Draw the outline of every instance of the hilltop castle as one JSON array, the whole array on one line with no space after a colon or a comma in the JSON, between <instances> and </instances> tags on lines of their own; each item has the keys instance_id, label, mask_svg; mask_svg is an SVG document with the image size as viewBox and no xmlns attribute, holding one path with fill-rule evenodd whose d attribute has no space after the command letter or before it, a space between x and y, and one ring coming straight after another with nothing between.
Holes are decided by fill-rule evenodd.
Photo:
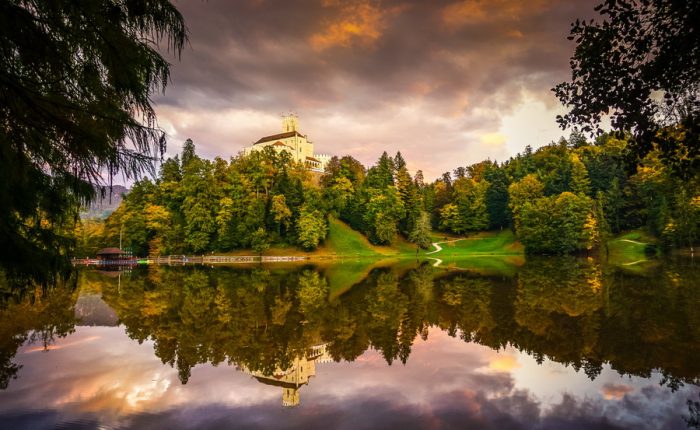
<instances>
[{"instance_id":1,"label":"hilltop castle","mask_svg":"<svg viewBox=\"0 0 700 430\"><path fill-rule=\"evenodd\" d=\"M306 135L301 134L298 130L298 117L292 113L283 117L282 126L282 133L263 137L257 141L251 146L244 148L244 154L248 155L254 151L260 150L269 146L273 147L277 152L286 151L291 155L294 161L303 163L311 170L317 172L324 172L325 166L331 160L331 155L321 154L314 154L314 147L313 142L309 141Z\"/></svg>"}]
</instances>

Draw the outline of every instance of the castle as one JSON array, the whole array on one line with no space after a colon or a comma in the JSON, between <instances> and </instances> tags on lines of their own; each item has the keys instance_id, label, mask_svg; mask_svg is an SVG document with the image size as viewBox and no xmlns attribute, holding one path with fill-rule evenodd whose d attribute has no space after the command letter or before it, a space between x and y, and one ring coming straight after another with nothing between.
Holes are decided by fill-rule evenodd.
<instances>
[{"instance_id":1,"label":"castle","mask_svg":"<svg viewBox=\"0 0 700 430\"><path fill-rule=\"evenodd\" d=\"M263 137L250 146L244 148L244 154L248 155L254 151L260 150L271 145L277 152L286 151L291 155L294 161L303 163L312 171L323 173L327 164L331 160L331 155L321 154L314 154L314 146L313 142L309 141L306 135L301 134L298 130L298 117L292 113L283 117L282 126L282 133Z\"/></svg>"}]
</instances>

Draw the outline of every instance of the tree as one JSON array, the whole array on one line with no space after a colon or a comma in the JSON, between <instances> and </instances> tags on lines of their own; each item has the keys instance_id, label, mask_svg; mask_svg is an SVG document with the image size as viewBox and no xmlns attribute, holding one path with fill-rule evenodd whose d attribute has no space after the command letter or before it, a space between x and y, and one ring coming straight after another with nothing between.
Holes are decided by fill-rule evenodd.
<instances>
[{"instance_id":1,"label":"tree","mask_svg":"<svg viewBox=\"0 0 700 430\"><path fill-rule=\"evenodd\" d=\"M577 44L571 63L572 71L571 81L559 84L553 90L562 103L570 109L568 113L556 118L561 126L579 125L588 132L599 126L602 116L610 114L612 126L620 133L629 132L633 134L631 145L640 160L656 146L661 150L663 160L677 172L688 173L700 166L700 110L699 90L700 86L700 3L695 1L655 0L605 0L594 9L600 13L603 20L577 21L572 25L570 39ZM673 133L678 128L682 133Z\"/></svg>"},{"instance_id":2,"label":"tree","mask_svg":"<svg viewBox=\"0 0 700 430\"><path fill-rule=\"evenodd\" d=\"M421 211L416 223L414 227L409 236L409 241L415 244L421 248L426 249L430 247L431 243L431 228L430 217L428 213L424 211Z\"/></svg>"},{"instance_id":3,"label":"tree","mask_svg":"<svg viewBox=\"0 0 700 430\"><path fill-rule=\"evenodd\" d=\"M546 253L565 254L580 250L589 250L598 243L598 230L592 200L585 196L565 192L557 196L544 197L524 203L516 216L517 234L524 246L527 253Z\"/></svg>"},{"instance_id":4,"label":"tree","mask_svg":"<svg viewBox=\"0 0 700 430\"><path fill-rule=\"evenodd\" d=\"M455 233L462 233L464 230L462 221L460 215L458 206L454 204L450 203L445 205L441 208L439 212L440 216L439 226L441 230L448 231Z\"/></svg>"},{"instance_id":5,"label":"tree","mask_svg":"<svg viewBox=\"0 0 700 430\"><path fill-rule=\"evenodd\" d=\"M389 186L382 190L372 188L368 190L368 199L365 206L365 212L363 216L365 224L368 228L368 236L371 241L376 244L389 244L395 239L398 227L397 224L401 217L406 212L403 203L395 187Z\"/></svg>"},{"instance_id":6,"label":"tree","mask_svg":"<svg viewBox=\"0 0 700 430\"><path fill-rule=\"evenodd\" d=\"M312 250L316 249L320 242L326 237L328 229L324 215L319 211L306 206L302 208L301 213L297 221L297 231L299 244L306 250Z\"/></svg>"},{"instance_id":7,"label":"tree","mask_svg":"<svg viewBox=\"0 0 700 430\"><path fill-rule=\"evenodd\" d=\"M422 190L425 186L424 179L424 175L422 171L423 170L417 170L414 176L414 183L419 190Z\"/></svg>"},{"instance_id":8,"label":"tree","mask_svg":"<svg viewBox=\"0 0 700 430\"><path fill-rule=\"evenodd\" d=\"M402 155L399 150L395 156L393 160L394 162L394 167L396 171L397 171L402 168L406 168L406 163Z\"/></svg>"},{"instance_id":9,"label":"tree","mask_svg":"<svg viewBox=\"0 0 700 430\"><path fill-rule=\"evenodd\" d=\"M486 229L489 223L486 201L486 192L490 184L486 181L477 182L473 179L464 177L460 177L455 180L453 187L454 196L453 200L457 206L459 211L461 230L466 231L476 231Z\"/></svg>"},{"instance_id":10,"label":"tree","mask_svg":"<svg viewBox=\"0 0 700 430\"><path fill-rule=\"evenodd\" d=\"M251 240L251 246L253 250L261 256L262 256L263 252L269 248L270 244L268 236L265 230L261 227L252 233Z\"/></svg>"},{"instance_id":11,"label":"tree","mask_svg":"<svg viewBox=\"0 0 700 430\"><path fill-rule=\"evenodd\" d=\"M216 188L213 172L213 167L210 161L202 159L194 153L192 142L188 140L183 151L183 178L181 182L183 196L182 211L185 223L185 244L196 253L203 252L210 249L211 240L217 229L216 216L219 211L216 205L220 200L217 194L221 191ZM190 146L193 152L191 156L184 155Z\"/></svg>"},{"instance_id":12,"label":"tree","mask_svg":"<svg viewBox=\"0 0 700 430\"><path fill-rule=\"evenodd\" d=\"M571 174L571 191L576 194L587 195L591 193L590 182L587 170L585 166L577 155L573 154L571 156L572 169Z\"/></svg>"},{"instance_id":13,"label":"tree","mask_svg":"<svg viewBox=\"0 0 700 430\"><path fill-rule=\"evenodd\" d=\"M171 225L172 218L168 209L160 205L148 204L145 208L145 223L149 233L149 241L148 246L150 255L157 255L164 254L167 248L167 242L166 238Z\"/></svg>"},{"instance_id":14,"label":"tree","mask_svg":"<svg viewBox=\"0 0 700 430\"><path fill-rule=\"evenodd\" d=\"M74 219L80 204L95 198L94 184L103 184L101 175L106 172L110 177L119 172L129 177L137 177L145 171L152 171L152 162L165 148L165 134L157 127L155 113L150 101L154 92L165 87L169 77L169 63L162 56L156 45L164 40L169 50L179 55L188 37L182 15L167 0L100 0L78 4L69 0L44 1L14 0L0 2L0 154L0 261L0 265L11 275L45 278L47 270L65 267L70 242L58 227Z\"/></svg>"},{"instance_id":15,"label":"tree","mask_svg":"<svg viewBox=\"0 0 700 430\"><path fill-rule=\"evenodd\" d=\"M369 187L381 189L394 184L394 179L395 167L394 160L384 151L376 165L369 169L366 180Z\"/></svg>"},{"instance_id":16,"label":"tree","mask_svg":"<svg viewBox=\"0 0 700 430\"><path fill-rule=\"evenodd\" d=\"M328 198L328 203L334 211L336 215L338 215L343 212L355 191L351 181L346 177L338 177L333 179L332 185L326 187L325 190L326 197Z\"/></svg>"},{"instance_id":17,"label":"tree","mask_svg":"<svg viewBox=\"0 0 700 430\"><path fill-rule=\"evenodd\" d=\"M235 211L234 200L229 197L223 197L219 202L219 210L216 217L217 233L220 249L226 250L232 248L235 244L235 232L232 226Z\"/></svg>"},{"instance_id":18,"label":"tree","mask_svg":"<svg viewBox=\"0 0 700 430\"><path fill-rule=\"evenodd\" d=\"M401 167L397 168L395 178L396 188L403 204L405 210L400 219L400 229L403 234L408 236L414 227L421 210L421 204L418 189L410 175L406 167L405 162L403 162ZM397 153L397 158L401 154Z\"/></svg>"},{"instance_id":19,"label":"tree","mask_svg":"<svg viewBox=\"0 0 700 430\"><path fill-rule=\"evenodd\" d=\"M489 228L502 228L507 226L509 222L508 199L508 192L509 180L505 170L494 163L494 165L486 170L484 177L486 181L490 184L486 192L485 198L489 222Z\"/></svg>"},{"instance_id":20,"label":"tree","mask_svg":"<svg viewBox=\"0 0 700 430\"><path fill-rule=\"evenodd\" d=\"M292 212L288 207L284 195L276 195L272 197L271 207L270 210L273 216L274 220L277 225L278 229L278 234L282 235L281 234L281 230L283 225L286 229L292 216Z\"/></svg>"},{"instance_id":21,"label":"tree","mask_svg":"<svg viewBox=\"0 0 700 430\"><path fill-rule=\"evenodd\" d=\"M673 217L667 221L666 225L662 234L662 238L669 244L684 246L688 246L692 255L694 255L694 245L697 241L700 228L700 189L697 190L698 195L693 195L692 189L689 184L681 184L678 188L675 197L675 204L673 210Z\"/></svg>"},{"instance_id":22,"label":"tree","mask_svg":"<svg viewBox=\"0 0 700 430\"><path fill-rule=\"evenodd\" d=\"M513 215L514 223L517 231L518 227L519 213L524 204L538 198L542 197L544 192L544 186L534 174L531 174L524 177L521 181L513 183L508 187L509 201L509 206Z\"/></svg>"},{"instance_id":23,"label":"tree","mask_svg":"<svg viewBox=\"0 0 700 430\"><path fill-rule=\"evenodd\" d=\"M605 207L604 207L606 199L603 192L599 191L594 202L594 209L597 228L597 235L599 243L603 246L607 257L609 251L608 243L611 235L610 227L605 216Z\"/></svg>"}]
</instances>

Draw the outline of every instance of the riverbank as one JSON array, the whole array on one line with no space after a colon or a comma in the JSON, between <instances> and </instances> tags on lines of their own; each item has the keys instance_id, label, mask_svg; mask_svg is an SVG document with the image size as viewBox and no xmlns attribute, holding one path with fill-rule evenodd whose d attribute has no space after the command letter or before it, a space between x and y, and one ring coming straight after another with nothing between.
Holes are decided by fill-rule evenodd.
<instances>
[{"instance_id":1,"label":"riverbank","mask_svg":"<svg viewBox=\"0 0 700 430\"><path fill-rule=\"evenodd\" d=\"M223 264L296 263L305 261L324 262L358 261L363 270L382 260L429 259L437 267L448 268L475 267L502 272L504 268L522 265L525 260L524 249L511 230L475 233L468 236L457 236L434 232L431 237L432 244L430 248L417 250L417 246L400 237L390 246L379 246L371 244L366 237L338 219L330 218L329 223L329 232L326 240L318 249L308 252L287 244L277 244L264 251L262 257L249 249L242 249L229 252L205 255L150 257L130 260L126 265L145 264L203 264L216 265ZM608 241L608 263L638 271L652 263L657 252L656 239L641 231L630 231ZM101 265L97 260L74 260L76 264Z\"/></svg>"}]
</instances>

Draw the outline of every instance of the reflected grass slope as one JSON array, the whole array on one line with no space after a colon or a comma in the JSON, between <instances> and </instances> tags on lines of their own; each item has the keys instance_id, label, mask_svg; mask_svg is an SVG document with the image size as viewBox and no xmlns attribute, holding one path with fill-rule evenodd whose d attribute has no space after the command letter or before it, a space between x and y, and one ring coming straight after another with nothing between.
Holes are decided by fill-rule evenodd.
<instances>
[{"instance_id":1,"label":"reflected grass slope","mask_svg":"<svg viewBox=\"0 0 700 430\"><path fill-rule=\"evenodd\" d=\"M625 233L614 239L608 243L608 262L613 265L617 266L629 271L638 272L647 270L655 266L655 262L651 257L657 254L656 241L653 237L641 231L636 230Z\"/></svg>"}]
</instances>

